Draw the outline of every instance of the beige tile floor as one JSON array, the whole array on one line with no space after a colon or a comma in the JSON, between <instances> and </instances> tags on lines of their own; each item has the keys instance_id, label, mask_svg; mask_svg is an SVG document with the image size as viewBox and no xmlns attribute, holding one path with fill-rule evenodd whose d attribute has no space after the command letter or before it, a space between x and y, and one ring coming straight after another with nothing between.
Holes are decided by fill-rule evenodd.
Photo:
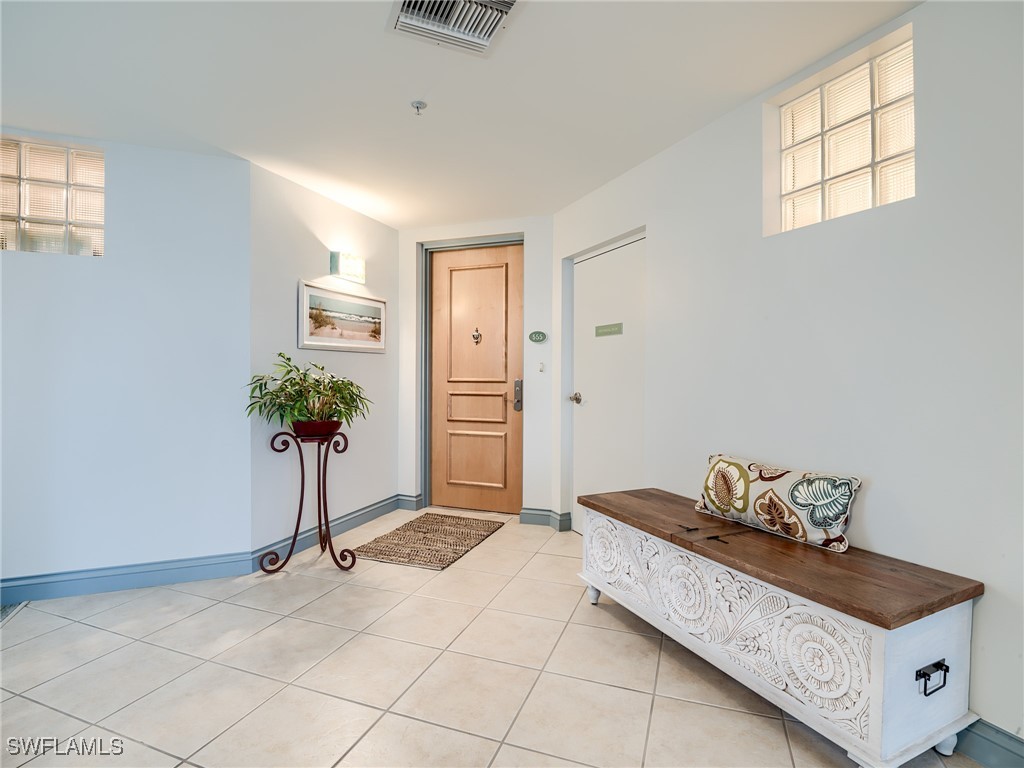
<instances>
[{"instance_id":1,"label":"beige tile floor","mask_svg":"<svg viewBox=\"0 0 1024 768\"><path fill-rule=\"evenodd\" d=\"M35 602L19 610L0 627L0 705L4 743L2 766L239 766L320 766L515 767L536 766L784 767L801 768L853 766L841 750L606 598L591 607L579 580L581 537L482 513L509 523L443 573L363 560L345 574L313 548L294 557L285 572ZM419 512L396 512L336 537L341 546L355 547L415 517ZM123 739L124 752L120 757L63 755L69 739ZM58 738L64 747L35 757L8 754L8 737ZM910 763L915 768L977 768L960 754L944 759L931 750Z\"/></svg>"}]
</instances>

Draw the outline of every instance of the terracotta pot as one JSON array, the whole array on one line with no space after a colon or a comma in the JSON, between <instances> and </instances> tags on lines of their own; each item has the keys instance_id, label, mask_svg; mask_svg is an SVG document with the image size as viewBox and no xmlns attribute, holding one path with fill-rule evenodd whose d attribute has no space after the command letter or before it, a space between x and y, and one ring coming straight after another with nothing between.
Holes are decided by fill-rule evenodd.
<instances>
[{"instance_id":1,"label":"terracotta pot","mask_svg":"<svg viewBox=\"0 0 1024 768\"><path fill-rule=\"evenodd\" d=\"M328 421L297 421L292 423L292 428L296 436L303 438L324 438L329 437L337 433L340 429L342 421L330 420Z\"/></svg>"}]
</instances>

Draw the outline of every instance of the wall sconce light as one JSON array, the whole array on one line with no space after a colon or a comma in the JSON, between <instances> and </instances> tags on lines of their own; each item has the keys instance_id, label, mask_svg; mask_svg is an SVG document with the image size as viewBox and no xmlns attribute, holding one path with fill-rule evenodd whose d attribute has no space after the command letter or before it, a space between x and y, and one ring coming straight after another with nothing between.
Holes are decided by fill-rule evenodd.
<instances>
[{"instance_id":1,"label":"wall sconce light","mask_svg":"<svg viewBox=\"0 0 1024 768\"><path fill-rule=\"evenodd\" d=\"M349 253L343 253L330 251L330 272L331 276L362 284L366 283L365 268L365 261Z\"/></svg>"}]
</instances>

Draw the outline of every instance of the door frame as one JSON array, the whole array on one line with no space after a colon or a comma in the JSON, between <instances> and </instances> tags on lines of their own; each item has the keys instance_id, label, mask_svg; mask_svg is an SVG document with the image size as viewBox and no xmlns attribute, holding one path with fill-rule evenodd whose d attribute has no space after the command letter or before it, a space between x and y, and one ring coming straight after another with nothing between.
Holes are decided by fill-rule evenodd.
<instances>
[{"instance_id":1,"label":"door frame","mask_svg":"<svg viewBox=\"0 0 1024 768\"><path fill-rule=\"evenodd\" d=\"M647 226L643 225L561 258L561 335L562 343L560 359L562 390L560 417L562 453L560 481L560 505L562 510L570 513L575 507L573 465L575 457L574 434L574 409L569 398L575 390L574 349L575 322L574 267L577 262L592 258L648 237Z\"/></svg>"},{"instance_id":2,"label":"door frame","mask_svg":"<svg viewBox=\"0 0 1024 768\"><path fill-rule=\"evenodd\" d=\"M432 283L431 278L434 252L519 244L526 245L523 231L492 235L417 242L417 268L418 318L419 337L417 341L418 400L419 416L418 422L420 463L419 467L422 503L425 508L432 504L430 439L431 427L431 363L430 346L432 335Z\"/></svg>"}]
</instances>

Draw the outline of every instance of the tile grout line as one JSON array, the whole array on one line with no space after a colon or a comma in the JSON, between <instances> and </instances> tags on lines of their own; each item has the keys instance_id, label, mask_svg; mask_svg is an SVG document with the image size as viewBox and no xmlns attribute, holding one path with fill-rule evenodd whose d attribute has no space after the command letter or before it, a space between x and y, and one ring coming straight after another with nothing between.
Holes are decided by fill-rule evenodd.
<instances>
[{"instance_id":1,"label":"tile grout line","mask_svg":"<svg viewBox=\"0 0 1024 768\"><path fill-rule=\"evenodd\" d=\"M185 762L189 761L196 755L204 749L237 725L258 709L282 693L289 685L283 684L279 689L265 699L259 702L240 717L232 722L226 727L197 749L188 754L187 756L181 759Z\"/></svg>"},{"instance_id":2,"label":"tile grout line","mask_svg":"<svg viewBox=\"0 0 1024 768\"><path fill-rule=\"evenodd\" d=\"M387 711L382 711L379 715L370 725L353 743L348 749L344 750L342 754L331 764L331 768L336 768L345 758L365 737L369 733L379 724L388 713Z\"/></svg>"},{"instance_id":3,"label":"tile grout line","mask_svg":"<svg viewBox=\"0 0 1024 768\"><path fill-rule=\"evenodd\" d=\"M289 617L284 615L277 614L267 611L260 611L276 618L275 620L244 638L227 647L208 658L169 646L159 644L155 641L149 639L155 632L145 637L138 640L138 642L144 642L148 645L195 658L199 658L205 661L211 661L218 656L228 652L234 648L259 634L263 631L279 624L280 622ZM192 615L197 616L204 611ZM261 610L249 608L248 610ZM157 632L163 631L162 629Z\"/></svg>"},{"instance_id":4,"label":"tile grout line","mask_svg":"<svg viewBox=\"0 0 1024 768\"><path fill-rule=\"evenodd\" d=\"M641 766L646 766L651 731L653 723L653 714L657 696L658 683L660 674L660 668L665 646L665 635L662 633L660 640L658 658L655 671L654 682L651 693L651 700L647 722L647 727L645 733L644 746L641 759Z\"/></svg>"},{"instance_id":5,"label":"tile grout line","mask_svg":"<svg viewBox=\"0 0 1024 768\"><path fill-rule=\"evenodd\" d=\"M23 695L42 685L49 683L71 672L75 671L88 664L103 658L123 648L130 646L132 642L136 642L137 638L129 638L128 636L117 633L110 633L118 637L130 640L123 645L119 646L81 663L54 676L43 680L28 688L21 692L17 692L6 688L16 695ZM58 629L64 629L72 624L68 624ZM98 629L89 625L82 625L94 629ZM71 622L73 624L79 622Z\"/></svg>"},{"instance_id":6,"label":"tile grout line","mask_svg":"<svg viewBox=\"0 0 1024 768\"><path fill-rule=\"evenodd\" d=\"M67 616L48 610L44 607L35 605L38 603L46 603L50 599L28 601L25 605L35 610L72 621L78 622L83 619L90 618L102 612L126 605L143 597L159 587L141 587L136 589L144 593L130 598L121 603L107 607L77 618ZM54 599L68 599L76 597L87 597L91 595L86 594L79 596L70 596L63 598L51 598ZM117 592L122 590L112 590L111 593ZM107 594L105 593L93 593L96 594Z\"/></svg>"},{"instance_id":7,"label":"tile grout line","mask_svg":"<svg viewBox=\"0 0 1024 768\"><path fill-rule=\"evenodd\" d=\"M340 629L344 631L353 632L353 636L345 640L322 656L318 657L310 666L306 667L291 679L283 680L264 673L256 672L246 668L235 666L224 661L217 661L218 657L228 652L226 651L207 661L221 666L290 685L334 653L346 645L360 633L330 625L326 625L313 622L307 622L335 630ZM262 630L237 644L228 650L232 650L239 645L253 639L263 631ZM286 616L280 620L291 619L297 621L307 621ZM276 621L275 624L269 625L266 629L281 623Z\"/></svg>"},{"instance_id":8,"label":"tile grout line","mask_svg":"<svg viewBox=\"0 0 1024 768\"><path fill-rule=\"evenodd\" d=\"M63 618L68 621L68 623L54 628L29 638L20 641L0 650L0 655L23 644L45 636L62 629L72 623L77 623L72 620L65 617L57 617L59 618ZM48 614L47 615L55 616L55 614Z\"/></svg>"},{"instance_id":9,"label":"tile grout line","mask_svg":"<svg viewBox=\"0 0 1024 768\"><path fill-rule=\"evenodd\" d=\"M249 674L257 674L245 670L241 670L222 663L215 662L213 658L208 659L194 654L174 649L170 649L152 642L145 639L139 639L135 641L151 647L183 655L189 658L198 660L200 663L152 689L136 699L100 719L105 720L132 705L149 696L173 682L190 673L199 669L205 664L213 664L220 667ZM271 677L262 675L256 675L277 683L281 681ZM266 627L268 629L287 617L282 617ZM224 651L225 652L236 646L234 645ZM121 648L128 648L130 644ZM99 721L95 724L99 725Z\"/></svg>"},{"instance_id":10,"label":"tile grout line","mask_svg":"<svg viewBox=\"0 0 1024 768\"><path fill-rule=\"evenodd\" d=\"M234 603L227 602L227 599L203 598L204 599L213 600L214 604L205 607L193 613L187 615L140 637L135 637L116 630L85 623L84 619L93 617L83 617L83 620L74 622L95 629L111 633L123 637L129 638L136 642L143 642L151 646L197 658L207 661L211 660L204 657L168 646L161 645L155 641L148 639L156 634L179 624L189 619L193 618L222 604L260 612L277 618L275 621L263 628L265 629L276 624L282 619L288 617L288 615L275 612L264 609L241 605ZM217 654L225 652L239 643L235 644ZM203 597L186 593L177 593L180 594L188 594L195 597ZM246 638L238 642L243 642L250 638ZM110 610L121 606L113 606ZM161 589L164 587L158 587L154 589ZM259 634L260 629L254 634ZM172 592L177 590L168 590ZM129 603L124 603L123 606ZM92 614L94 616L99 614ZM128 646L121 646L123 648Z\"/></svg>"},{"instance_id":11,"label":"tile grout line","mask_svg":"<svg viewBox=\"0 0 1024 768\"><path fill-rule=\"evenodd\" d=\"M561 632L548 653L534 681L512 719L501 740L501 745L508 743L507 740L534 690L545 672L546 668L559 644L564 636L569 624L568 618L563 624ZM492 765L497 753L497 751L491 761ZM508 746L515 747L514 743Z\"/></svg>"},{"instance_id":12,"label":"tile grout line","mask_svg":"<svg viewBox=\"0 0 1024 768\"><path fill-rule=\"evenodd\" d=\"M708 702L699 701L692 699L688 699L668 694L655 694L662 698L671 699L674 701L679 701L720 710L736 714L753 716L776 721L785 719L781 717L747 710L734 708Z\"/></svg>"},{"instance_id":13,"label":"tile grout line","mask_svg":"<svg viewBox=\"0 0 1024 768\"><path fill-rule=\"evenodd\" d=\"M366 634L371 637L379 638L385 636L377 635L373 635L365 631L370 625L382 618L402 604L413 595L405 593L395 593L405 595L405 597L378 617L369 622L363 629L355 629L351 627L346 627L314 619L302 617L297 617L292 614L284 615L280 615L280 620L289 619L297 621L305 621L318 626L328 627L332 629L346 631L354 634L338 646L326 654L296 676L293 680L283 681L285 685L294 685L301 689L325 694L342 700L367 706L371 706L349 699L305 686L299 685L295 682L314 667L321 663L327 658L340 650L361 635ZM235 667L222 661L217 661L216 657L203 660L227 668L232 669L261 677L276 682L282 682L281 680L265 674ZM254 635L231 647L233 648L255 636ZM301 610L310 604L307 604L295 609L297 611ZM216 655L219 656L231 649L226 650ZM268 628L275 625L280 622L274 622L275 623L266 627ZM422 646L424 647L437 648L434 646ZM338 586L342 586L340 582Z\"/></svg>"},{"instance_id":14,"label":"tile grout line","mask_svg":"<svg viewBox=\"0 0 1024 768\"><path fill-rule=\"evenodd\" d=\"M172 621L168 624L157 628L141 636L137 637L118 630L89 623L86 619L92 619L109 610L115 610L129 604L135 600L126 602L75 621L84 626L130 638L134 640L139 640L175 625L185 620L208 610L223 601L215 600L211 598L199 598L213 601L211 605L206 606ZM165 590L177 594L188 594L178 592L174 590ZM156 590L163 589L162 587L157 587L152 594L156 594ZM193 595L187 595L191 597L200 597Z\"/></svg>"},{"instance_id":15,"label":"tile grout line","mask_svg":"<svg viewBox=\"0 0 1024 768\"><path fill-rule=\"evenodd\" d=\"M112 730L101 725L101 722L114 715L126 708L157 691L174 681L194 670L199 668L203 664L201 663L196 666L182 672L166 682L159 685L155 688L143 694L137 698L113 711L96 720L90 720L78 715L63 711L52 705L38 699L32 698L26 694L32 691L31 690L22 695L23 698L60 713L87 722L91 725ZM128 648L131 644L127 645L120 648ZM143 641L135 641L139 643Z\"/></svg>"},{"instance_id":16,"label":"tile grout line","mask_svg":"<svg viewBox=\"0 0 1024 768\"><path fill-rule=\"evenodd\" d=\"M322 582L334 583L333 587L303 603L287 613L281 613L236 602L229 602L231 598L220 601L250 609L257 610L261 610L283 616L290 616L297 611L301 610L316 601L335 591L346 582L335 582L325 579L316 579ZM267 584L272 583L269 581L254 585L248 589L243 591L231 597L238 597L251 589ZM270 574L267 576L272 576L276 574ZM302 575L300 574L289 574L292 575ZM317 578L315 577L305 577L308 578Z\"/></svg>"},{"instance_id":17,"label":"tile grout line","mask_svg":"<svg viewBox=\"0 0 1024 768\"><path fill-rule=\"evenodd\" d=\"M408 717L392 710L392 709L409 691L434 665L442 656L447 649L447 647L439 649L434 646L423 646L430 647L438 652L434 659L406 686L399 695L394 698L371 727L364 732L341 756L332 766L337 766L350 753L354 750L378 723L380 723L387 714L392 714L399 716ZM373 635L362 630L357 633L356 638L360 635L366 634L370 637L380 637L382 636ZM394 609L394 607L380 617L381 618ZM371 625L376 622L371 622L367 625L367 629ZM438 725L435 722L430 725ZM389 639L398 640L395 638L387 638ZM352 637L349 642L353 639Z\"/></svg>"},{"instance_id":18,"label":"tile grout line","mask_svg":"<svg viewBox=\"0 0 1024 768\"><path fill-rule=\"evenodd\" d=\"M348 703L380 711L383 714L387 714L388 710L378 705L372 704L352 698L348 698L339 694L314 688L295 682L283 683L283 685L302 691L317 694ZM281 681L272 678L268 678L280 683Z\"/></svg>"},{"instance_id":19,"label":"tile grout line","mask_svg":"<svg viewBox=\"0 0 1024 768\"><path fill-rule=\"evenodd\" d=\"M14 616L20 614L24 609L28 609L67 621L69 623L54 628L4 648L0 649L0 654L4 653L27 642L40 638L62 629L72 623L76 623L97 629L104 629L85 622L85 619L91 618L108 610L112 610L128 604L146 595L138 595L123 602L81 617L75 618L53 612L35 604L41 601L27 601L19 605L18 609L5 619L4 624L8 623ZM161 587L141 588L148 592ZM114 632L123 636L128 636L121 633ZM66 598L53 598L57 599L68 599Z\"/></svg>"},{"instance_id":20,"label":"tile grout line","mask_svg":"<svg viewBox=\"0 0 1024 768\"><path fill-rule=\"evenodd\" d=\"M80 735L94 725L88 723L84 728L75 731L63 740L59 741L52 751L55 752L61 743L65 743L72 738ZM52 750L44 750L35 755L27 761L19 766L19 768L28 765L42 757L48 754ZM80 721L81 721L81 718L73 718ZM60 714L68 714L62 712ZM74 716L66 715L72 717Z\"/></svg>"},{"instance_id":21,"label":"tile grout line","mask_svg":"<svg viewBox=\"0 0 1024 768\"><path fill-rule=\"evenodd\" d=\"M445 647L439 649L435 646L428 646L424 645L421 647L428 647L434 650L438 651L437 655L402 691L382 712L381 714L367 730L346 750L343 753L332 765L337 766L348 754L352 752L383 718L388 714L394 714L397 716L406 716L394 711L392 709L408 692L433 666L442 656L450 645L465 630L465 626ZM397 603L375 619L372 620L359 630L353 630L357 633L339 648L343 647L359 636L364 635L372 638L385 637L387 636L375 635L366 631L371 626L382 619L413 596L415 593L406 594L405 598ZM466 626L468 627L476 618L476 615ZM400 642L406 642L393 638L386 638ZM369 706L361 702L354 702L365 706ZM484 610L482 608L478 611L477 616ZM303 688L305 687L296 684L296 687ZM322 691L315 691L318 693L325 693ZM342 699L347 701L349 699ZM412 644L421 645L416 643Z\"/></svg>"},{"instance_id":22,"label":"tile grout line","mask_svg":"<svg viewBox=\"0 0 1024 768\"><path fill-rule=\"evenodd\" d=\"M795 756L787 722L785 717L783 714L782 721L783 729L786 742L790 757L791 765L796 768Z\"/></svg>"},{"instance_id":23,"label":"tile grout line","mask_svg":"<svg viewBox=\"0 0 1024 768\"><path fill-rule=\"evenodd\" d=\"M478 733L471 732L450 726L430 721L416 716L398 712L388 711L382 713L381 717L373 724L376 725L384 716L389 715L423 724L432 727L486 741L491 742L499 747L503 744L492 737L483 736ZM337 761L332 765L335 765L342 760L355 748L355 744ZM368 734L372 727L360 737L360 741Z\"/></svg>"}]
</instances>

